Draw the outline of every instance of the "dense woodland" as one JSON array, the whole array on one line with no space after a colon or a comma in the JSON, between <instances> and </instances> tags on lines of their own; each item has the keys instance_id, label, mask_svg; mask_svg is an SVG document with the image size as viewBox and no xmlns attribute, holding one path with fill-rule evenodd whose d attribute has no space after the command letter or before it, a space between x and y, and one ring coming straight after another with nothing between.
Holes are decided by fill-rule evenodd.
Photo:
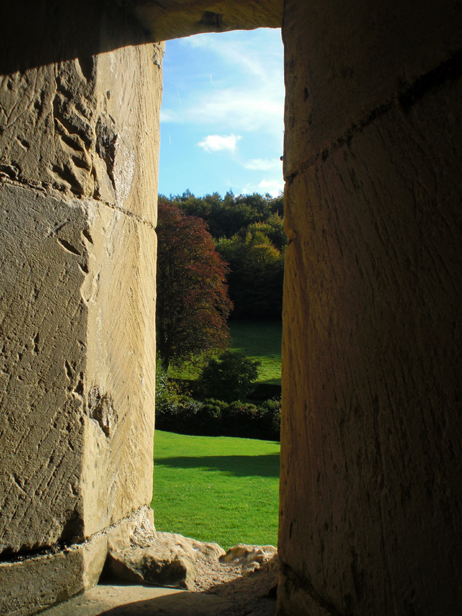
<instances>
[{"instance_id":1,"label":"dense woodland","mask_svg":"<svg viewBox=\"0 0 462 616\"><path fill-rule=\"evenodd\" d=\"M282 311L282 294L284 263L284 254L287 242L283 226L284 207L282 195L274 198L267 194L235 195L229 191L223 198L217 193L196 198L189 190L179 196L159 196L159 203L175 205L188 215L201 218L205 223L215 243L216 250L229 267L227 282L229 286L229 295L234 306L229 318L238 319L280 319Z\"/></svg>"}]
</instances>

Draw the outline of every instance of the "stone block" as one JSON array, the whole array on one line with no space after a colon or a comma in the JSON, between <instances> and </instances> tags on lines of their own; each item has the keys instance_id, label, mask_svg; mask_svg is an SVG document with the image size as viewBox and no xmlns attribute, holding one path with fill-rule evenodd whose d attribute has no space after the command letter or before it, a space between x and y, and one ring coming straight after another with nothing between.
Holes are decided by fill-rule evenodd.
<instances>
[{"instance_id":1,"label":"stone block","mask_svg":"<svg viewBox=\"0 0 462 616\"><path fill-rule=\"evenodd\" d=\"M107 538L102 536L82 546L77 546L65 552L54 553L9 563L5 562L0 563L0 614L13 614L17 616L29 616L67 599L92 587L97 583L105 562L107 550Z\"/></svg>"},{"instance_id":2,"label":"stone block","mask_svg":"<svg viewBox=\"0 0 462 616\"><path fill-rule=\"evenodd\" d=\"M68 203L61 198L3 183L0 187L0 202L2 225L0 233L2 283L0 298L0 402L1 468L0 507L0 553L27 551L83 538L84 530L81 488L85 424L84 401L84 377L86 361L87 311L80 292L88 265L88 257L82 232L87 226L85 208L79 203Z\"/></svg>"},{"instance_id":3,"label":"stone block","mask_svg":"<svg viewBox=\"0 0 462 616\"><path fill-rule=\"evenodd\" d=\"M307 587L331 613L375 614L414 613L427 616L457 614L462 602L460 543L462 491L457 468L461 458L461 333L456 321L462 307L456 281L462 280L460 249L462 242L460 169L461 150L456 111L462 91L462 83L450 80L406 111L397 105L354 134L349 142L330 150L294 177L286 186L285 221L290 244L287 250L283 345L283 406L281 456L281 509L279 551L282 562L295 572L288 591L280 595L280 614L295 613L298 580L302 597Z\"/></svg>"},{"instance_id":4,"label":"stone block","mask_svg":"<svg viewBox=\"0 0 462 616\"><path fill-rule=\"evenodd\" d=\"M402 98L412 99L445 80L445 75L460 74L460 29L462 7L448 0L437 6L432 2L390 0L372 5L365 0L360 0L351 5L338 0L311 2L288 0L285 4L283 35L285 47L285 79L286 83L284 173L287 179L314 156L319 156L336 141L347 140L352 130L361 128Z\"/></svg>"},{"instance_id":5,"label":"stone block","mask_svg":"<svg viewBox=\"0 0 462 616\"><path fill-rule=\"evenodd\" d=\"M86 239L89 255L88 275L82 286L82 296L88 312L85 384L85 400L88 418L85 424L85 448L82 459L82 488L86 535L90 536L151 502L152 495L155 365L155 260L156 236L152 226L116 210L91 201L88 212L91 223L90 235Z\"/></svg>"},{"instance_id":6,"label":"stone block","mask_svg":"<svg viewBox=\"0 0 462 616\"><path fill-rule=\"evenodd\" d=\"M78 58L0 77L2 132L0 136L0 173L14 181L45 189L49 187L79 196L95 198L155 224L159 134L158 129L161 87L162 44L150 44L128 47L84 59ZM109 34L103 31L102 39L109 38Z\"/></svg>"},{"instance_id":7,"label":"stone block","mask_svg":"<svg viewBox=\"0 0 462 616\"><path fill-rule=\"evenodd\" d=\"M3 443L0 453L0 551L10 605L24 605L21 569L38 599L27 597L35 611L96 583L106 555L106 549L88 550L89 544L105 546L107 530L150 503L152 495L155 365L155 233L158 154L163 45L142 42L142 30L131 16L84 1L79 5L82 14L95 17L76 33L66 20L76 13L76 2L49 12L49 23L36 15L45 32L54 32L49 47L34 57L36 39L28 40L21 53L10 53L11 73L0 77L0 264L2 271L0 286L0 435ZM57 561L60 574L48 575ZM23 21L27 29L35 8ZM44 574L43 602L39 589Z\"/></svg>"},{"instance_id":8,"label":"stone block","mask_svg":"<svg viewBox=\"0 0 462 616\"><path fill-rule=\"evenodd\" d=\"M2 346L2 462L1 525L2 551L17 552L77 541L94 534L150 502L152 494L152 449L154 422L155 347L154 342L155 304L155 233L151 226L114 209L90 200L65 202L22 187L4 184L2 188L3 241Z\"/></svg>"},{"instance_id":9,"label":"stone block","mask_svg":"<svg viewBox=\"0 0 462 616\"><path fill-rule=\"evenodd\" d=\"M222 32L239 29L252 29L260 27L268 27L277 28L281 27L283 14L283 0L234 0L230 2L217 1L205 2L185 0L168 1L160 3L147 3L142 0L130 0L129 4L125 2L143 26L148 30L151 40L162 41L205 32Z\"/></svg>"}]
</instances>

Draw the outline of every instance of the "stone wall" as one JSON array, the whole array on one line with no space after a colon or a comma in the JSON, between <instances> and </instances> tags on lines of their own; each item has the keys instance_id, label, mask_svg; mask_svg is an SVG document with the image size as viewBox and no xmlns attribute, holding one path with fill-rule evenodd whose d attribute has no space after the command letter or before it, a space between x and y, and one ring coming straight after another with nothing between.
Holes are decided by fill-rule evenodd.
<instances>
[{"instance_id":1,"label":"stone wall","mask_svg":"<svg viewBox=\"0 0 462 616\"><path fill-rule=\"evenodd\" d=\"M27 0L2 8L0 47L0 220L0 357L1 515L0 613L32 614L97 582L109 543L126 534L132 522L150 520L154 374L154 288L155 210L162 46L153 41L200 32L282 25L285 47L286 103L285 174L288 247L285 285L281 502L279 551L283 570L278 599L279 615L456 616L461 612L461 342L460 313L461 247L460 114L461 87L460 6L450 1L359 3L296 0L274 1L197 0L35 2Z\"/></svg>"},{"instance_id":2,"label":"stone wall","mask_svg":"<svg viewBox=\"0 0 462 616\"><path fill-rule=\"evenodd\" d=\"M163 46L144 41L141 26L127 16L96 2L67 3L66 10L51 1L36 14L22 14L25 28L37 18L41 37L24 42L16 57L6 56L0 81L0 202L1 214L0 267L2 272L0 298L1 491L0 496L0 613L31 613L97 582L106 554L106 531L147 509L152 496L155 359L155 235L160 102Z\"/></svg>"},{"instance_id":3,"label":"stone wall","mask_svg":"<svg viewBox=\"0 0 462 616\"><path fill-rule=\"evenodd\" d=\"M283 30L287 95L284 170L286 182L285 219L290 243L287 253L284 319L282 460L279 551L283 565L278 614L283 615L425 615L456 616L462 609L461 494L461 305L458 281L462 280L461 149L460 103L462 94L460 37L461 7L450 3L359 3L286 1Z\"/></svg>"}]
</instances>

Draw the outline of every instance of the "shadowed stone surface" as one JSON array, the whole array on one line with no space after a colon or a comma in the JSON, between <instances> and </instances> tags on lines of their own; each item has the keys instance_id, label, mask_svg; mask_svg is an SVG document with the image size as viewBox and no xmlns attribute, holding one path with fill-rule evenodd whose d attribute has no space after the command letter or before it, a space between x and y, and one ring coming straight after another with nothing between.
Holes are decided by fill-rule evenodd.
<instances>
[{"instance_id":1,"label":"shadowed stone surface","mask_svg":"<svg viewBox=\"0 0 462 616\"><path fill-rule=\"evenodd\" d=\"M278 615L324 614L457 616L462 612L461 356L461 145L460 112L462 64L461 4L388 0L384 3L289 0L282 2L188 0L44 2L23 1L2 6L0 46L0 267L0 473L0 593L3 613L29 615L96 584L108 550L124 550L135 525L152 524L151 500L155 356L155 238L162 44L153 41L200 32L282 25L285 48L285 219L289 242L285 279L281 502L279 548L282 570L278 602ZM214 613L242 614L246 606L221 604ZM155 601L187 601L183 593Z\"/></svg>"},{"instance_id":2,"label":"shadowed stone surface","mask_svg":"<svg viewBox=\"0 0 462 616\"><path fill-rule=\"evenodd\" d=\"M460 55L460 7L448 2L437 11L432 3L386 4L345 6L338 2L311 3L287 0L284 21L286 98L285 125L285 224L290 243L286 254L283 353L283 415L282 420L279 552L282 566L278 613L282 615L322 614L454 616L462 610L461 507L461 329L459 323L461 304L456 281L462 280L461 157L459 114L462 89Z\"/></svg>"},{"instance_id":3,"label":"shadowed stone surface","mask_svg":"<svg viewBox=\"0 0 462 616\"><path fill-rule=\"evenodd\" d=\"M106 585L97 586L90 591L65 603L43 612L48 616L98 616L135 616L148 614L154 616L217 616L223 613L231 607L230 602L215 596L164 588L155 588L143 586L117 586Z\"/></svg>"},{"instance_id":4,"label":"shadowed stone surface","mask_svg":"<svg viewBox=\"0 0 462 616\"><path fill-rule=\"evenodd\" d=\"M221 32L239 29L252 29L260 27L281 27L283 16L283 0L236 0L230 1L202 0L154 0L147 2L143 0L119 0L122 5L130 8L147 30L152 40L166 40L206 32Z\"/></svg>"},{"instance_id":5,"label":"shadowed stone surface","mask_svg":"<svg viewBox=\"0 0 462 616\"><path fill-rule=\"evenodd\" d=\"M233 581L212 587L208 592L190 592L168 588L156 588L145 586L129 586L99 585L84 594L74 598L67 602L45 611L46 616L103 616L136 616L140 615L159 616L244 616L276 616L276 603L274 599L267 598L268 588L266 580L257 573L245 578L237 578Z\"/></svg>"}]
</instances>

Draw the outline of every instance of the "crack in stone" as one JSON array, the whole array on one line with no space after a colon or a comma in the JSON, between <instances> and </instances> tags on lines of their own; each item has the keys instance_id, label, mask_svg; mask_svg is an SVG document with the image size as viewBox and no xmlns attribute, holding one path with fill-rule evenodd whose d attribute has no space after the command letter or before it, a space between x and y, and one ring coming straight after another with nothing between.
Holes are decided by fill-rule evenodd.
<instances>
[{"instance_id":1,"label":"crack in stone","mask_svg":"<svg viewBox=\"0 0 462 616\"><path fill-rule=\"evenodd\" d=\"M351 125L342 136L331 142L330 146L315 154L302 163L297 169L283 178L290 184L297 176L321 161L326 161L329 156L351 141L355 134L359 133L378 118L399 105L405 112L409 112L412 106L420 100L428 93L436 89L448 81L462 77L462 49L449 59L443 62L437 67L419 78L402 92L375 108L361 120Z\"/></svg>"}]
</instances>

